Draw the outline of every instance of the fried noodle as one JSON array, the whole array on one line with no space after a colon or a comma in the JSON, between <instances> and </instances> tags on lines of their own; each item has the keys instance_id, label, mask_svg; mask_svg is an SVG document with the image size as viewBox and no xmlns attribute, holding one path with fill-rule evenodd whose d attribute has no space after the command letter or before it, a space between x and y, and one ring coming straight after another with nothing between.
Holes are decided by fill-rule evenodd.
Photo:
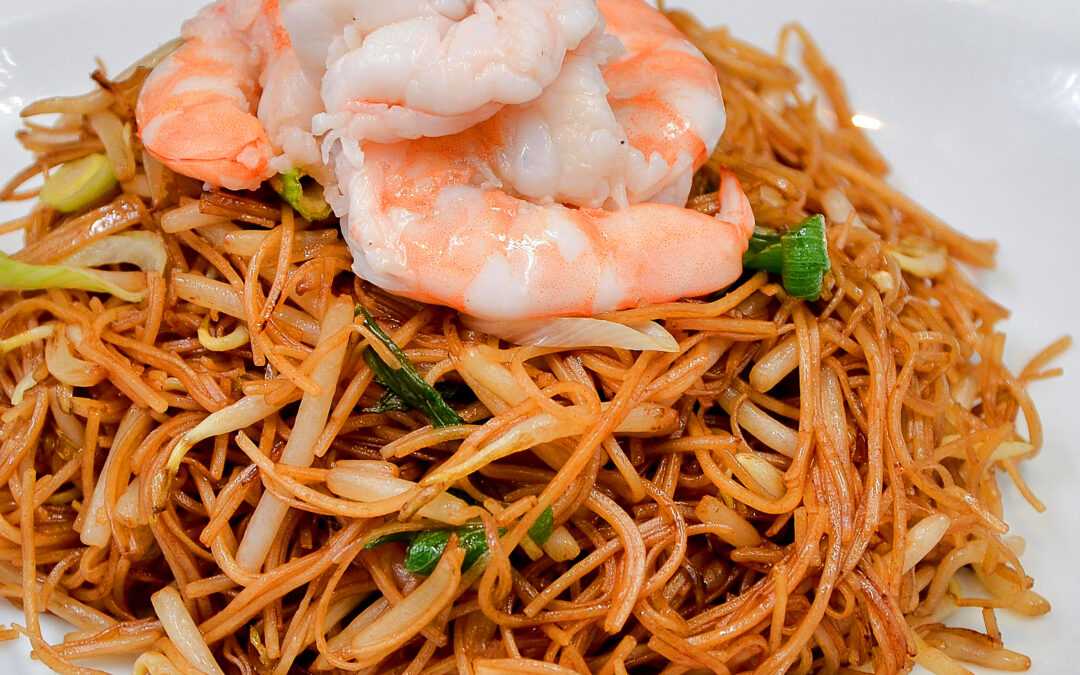
<instances>
[{"instance_id":1,"label":"fried noodle","mask_svg":"<svg viewBox=\"0 0 1080 675\"><path fill-rule=\"evenodd\" d=\"M720 166L736 172L762 225L786 229L812 213L825 213L832 269L820 301L798 301L762 271L713 296L601 316L617 323L660 322L679 342L676 353L514 346L467 327L456 312L395 297L350 275L348 250L334 227L305 222L269 192L235 194L203 187L153 161L130 131L135 97L155 56L112 81L98 71L93 94L37 102L23 114L59 113L53 127L28 122L20 138L37 160L0 191L2 199L34 198L31 178L73 158L104 150L116 166L122 188L104 205L65 216L42 206L0 230L24 230L27 244L15 259L52 264L104 237L128 230L159 234L168 257L165 274L147 273L145 299L132 303L105 294L60 289L0 294L0 591L26 610L26 634L38 658L61 673L82 673L73 660L112 654L138 655L137 672L289 672L296 669L392 673L741 672L902 673L918 663L937 673L967 673L960 661L1015 671L1031 661L1002 646L996 611L1038 615L1050 610L1019 562L1022 541L1007 537L998 478L1004 476L1039 510L1017 467L1043 444L1038 415L1024 388L1067 343L1057 343L1018 376L1002 364L1004 310L972 284L961 265L992 266L995 245L959 234L886 183L886 163L854 124L840 81L802 27L785 27L774 55L677 11L668 14L716 66L728 113L727 132L696 178L689 207L715 213ZM371 312L428 381L467 384L458 425L434 429L420 411L372 411L384 393L361 354L370 345L390 364L396 360L351 311L357 304ZM429 577L405 570L401 542L372 546L379 538L472 523L488 550L465 568L455 534ZM78 630L56 646L41 638L37 614L61 615ZM984 632L952 627L945 620L963 606L982 609ZM538 546L526 533L551 507L552 537Z\"/></svg>"}]
</instances>

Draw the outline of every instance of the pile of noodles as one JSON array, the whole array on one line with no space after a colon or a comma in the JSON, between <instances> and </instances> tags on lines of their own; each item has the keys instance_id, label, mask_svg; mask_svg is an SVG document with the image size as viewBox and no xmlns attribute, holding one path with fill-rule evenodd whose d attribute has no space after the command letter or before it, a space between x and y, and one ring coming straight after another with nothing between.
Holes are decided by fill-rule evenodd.
<instances>
[{"instance_id":1,"label":"pile of noodles","mask_svg":"<svg viewBox=\"0 0 1080 675\"><path fill-rule=\"evenodd\" d=\"M961 661L1016 671L1030 662L1001 644L999 609L1033 617L1050 610L1019 563L1024 541L1007 535L1000 491L1017 488L1039 510L1017 466L1040 451L1041 424L1024 385L1053 373L1046 364L1067 342L1057 343L1017 375L1002 364L1004 310L972 285L958 263L991 267L995 246L957 233L885 183L886 165L852 122L839 81L800 27L787 27L773 56L676 12L670 15L716 66L730 118L721 145L696 178L690 206L707 213L716 208L716 167L730 167L742 181L761 225L785 228L814 212L826 214L832 267L818 302L795 300L762 271L711 297L611 313L613 322L658 321L678 340L678 353L513 346L468 329L454 311L396 298L353 277L348 250L332 224L307 224L272 194L212 191L163 167L142 150L132 130L132 103L155 57L111 80L98 71L93 94L33 103L20 139L37 159L2 190L4 200L32 199L34 176L94 151L108 154L123 189L103 206L65 217L43 206L2 228L25 232L24 263L54 263L98 239L141 230L163 236L168 259L164 274L147 273L145 299L133 304L106 294L58 289L0 294L0 593L25 609L25 626L3 627L2 638L29 637L37 658L60 673L89 672L71 662L109 654L136 654L138 673L338 671L375 673L799 673L904 672L916 662L939 674L966 673ZM352 310L357 303L368 309L430 383L466 383L453 402L464 423L435 429L418 411L371 411L384 392L360 354L370 344L395 363ZM468 519L483 526L489 552L465 570L454 537L430 577L407 572L404 543L367 546L385 534L436 528ZM52 612L77 627L61 643L50 646L38 631L41 612ZM542 549L524 535L550 505L554 532ZM964 607L981 609L982 631L948 626L949 615ZM789 58L797 58L820 93L810 98ZM166 465L178 447L189 449L171 483ZM43 112L61 114L47 125L34 123Z\"/></svg>"}]
</instances>

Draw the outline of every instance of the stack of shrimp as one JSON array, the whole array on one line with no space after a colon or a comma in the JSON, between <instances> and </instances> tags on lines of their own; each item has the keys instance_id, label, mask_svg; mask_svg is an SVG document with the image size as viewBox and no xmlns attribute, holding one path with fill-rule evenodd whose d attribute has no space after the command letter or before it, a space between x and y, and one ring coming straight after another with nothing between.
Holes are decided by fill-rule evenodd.
<instances>
[{"instance_id":1,"label":"stack of shrimp","mask_svg":"<svg viewBox=\"0 0 1080 675\"><path fill-rule=\"evenodd\" d=\"M725 115L715 69L663 15L638 0L418 0L395 3L333 0L221 0L184 25L185 44L153 71L140 97L137 115L144 147L176 171L221 187L254 189L276 172L299 168L322 182L353 254L355 274L391 292L425 302L447 305L480 318L506 320L596 313L708 294L736 280L754 218L733 174L722 172L721 208L709 216L685 208L694 172L710 155L724 129Z\"/></svg>"},{"instance_id":2,"label":"stack of shrimp","mask_svg":"<svg viewBox=\"0 0 1080 675\"><path fill-rule=\"evenodd\" d=\"M1062 340L1017 375L1002 364L1004 310L972 286L955 260L990 267L995 248L957 233L885 184L886 165L854 126L835 75L797 27L785 31L776 57L675 12L664 16L637 0L221 0L184 25L184 38L84 96L35 102L23 114L62 113L54 128L30 122L20 138L36 159L0 193L2 199L36 196L25 179L95 152L107 154L120 187L72 214L40 206L0 230L24 229L28 245L11 258L23 265L67 264L101 243L158 242L160 263L134 273L140 293L121 297L80 287L0 292L0 594L23 605L26 625L0 629L0 640L26 634L38 659L61 673L84 674L72 661L115 654L137 655L136 673L604 673L902 673L918 663L942 675L969 673L960 662L1023 670L1031 661L1004 647L997 614L1006 610L1032 616L1050 611L1022 567L1023 540L1008 536L999 477L1007 476L1037 509L1019 462L1039 452L1043 431L1025 384L1046 375ZM816 211L825 213L831 266L818 301L797 299L770 273L741 274L739 260L754 221L787 229ZM494 331L556 326L650 327L646 347L515 345ZM319 183L337 216L309 222L263 184L296 171ZM784 56L800 36L805 67L827 94L816 109ZM442 420L392 389L403 370L441 404ZM79 628L56 645L43 639L38 615L50 611ZM946 623L962 606L982 610L979 632Z\"/></svg>"}]
</instances>

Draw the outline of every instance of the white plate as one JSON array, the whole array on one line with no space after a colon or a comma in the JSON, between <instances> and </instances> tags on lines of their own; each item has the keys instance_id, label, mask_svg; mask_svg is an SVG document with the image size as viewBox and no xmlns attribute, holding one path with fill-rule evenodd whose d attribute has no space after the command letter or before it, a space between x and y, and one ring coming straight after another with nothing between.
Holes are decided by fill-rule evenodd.
<instances>
[{"instance_id":1,"label":"white plate","mask_svg":"<svg viewBox=\"0 0 1080 675\"><path fill-rule=\"evenodd\" d=\"M1000 241L999 270L979 277L980 284L1015 313L1004 326L1009 335L1008 360L1015 367L1064 332L1080 337L1080 223L1075 199L1080 163L1080 7L1074 0L910 0L892 3L818 0L761 1L669 0L669 4L687 7L711 24L728 23L735 34L760 45L773 45L780 25L795 19L807 26L845 79L857 110L882 122L871 135L895 169L894 183L964 232ZM86 91L93 57L99 55L114 72L177 32L179 21L201 4L197 1L125 2L119 0L27 2L7 0L0 21L0 178L12 175L28 158L13 140L19 108L36 97ZM1035 674L1075 672L1080 659L1080 549L1078 463L1069 421L1076 412L1080 349L1073 349L1061 362L1068 376L1032 387L1046 427L1047 446L1042 455L1022 471L1048 507L1048 513L1036 515L1006 486L1008 521L1029 543L1024 565L1055 608L1048 617L1028 621L1001 616L1006 645L1033 657ZM45 667L28 660L26 642L0 645L10 673L45 673ZM20 615L5 603L0 608L0 624L19 620ZM0 220L20 214L21 209L0 207ZM54 625L53 637L64 631Z\"/></svg>"}]
</instances>

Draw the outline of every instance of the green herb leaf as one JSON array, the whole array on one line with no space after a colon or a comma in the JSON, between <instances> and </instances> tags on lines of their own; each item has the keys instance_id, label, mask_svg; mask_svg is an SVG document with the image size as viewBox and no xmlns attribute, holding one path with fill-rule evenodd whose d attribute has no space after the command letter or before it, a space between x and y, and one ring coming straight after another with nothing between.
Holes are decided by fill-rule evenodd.
<instances>
[{"instance_id":1,"label":"green herb leaf","mask_svg":"<svg viewBox=\"0 0 1080 675\"><path fill-rule=\"evenodd\" d=\"M391 411L407 411L411 409L401 396L391 389L387 389L374 406L363 409L363 412L379 414Z\"/></svg>"},{"instance_id":2,"label":"green herb leaf","mask_svg":"<svg viewBox=\"0 0 1080 675\"><path fill-rule=\"evenodd\" d=\"M459 537L459 546L465 550L465 555L462 565L463 571L468 569L488 550L485 529L480 525L457 529L457 533ZM505 534L505 529L499 528L499 535Z\"/></svg>"},{"instance_id":3,"label":"green herb leaf","mask_svg":"<svg viewBox=\"0 0 1080 675\"><path fill-rule=\"evenodd\" d=\"M446 547L452 530L430 530L417 533L408 549L405 560L405 567L410 573L428 575L433 571Z\"/></svg>"},{"instance_id":4,"label":"green herb leaf","mask_svg":"<svg viewBox=\"0 0 1080 675\"><path fill-rule=\"evenodd\" d=\"M405 560L405 569L414 574L428 575L433 571L445 549L451 533L456 533L459 540L458 545L466 552L461 568L468 570L488 549L485 531L482 525L472 524L452 530L431 530L417 533L408 549ZM505 528L499 528L499 536L505 534Z\"/></svg>"},{"instance_id":5,"label":"green herb leaf","mask_svg":"<svg viewBox=\"0 0 1080 675\"><path fill-rule=\"evenodd\" d=\"M366 413L380 414L390 411L398 411L405 412L413 409L404 399L393 390L388 388L374 406L362 410ZM440 382L435 384L435 390L446 400L457 400L461 391L468 389L457 382ZM386 387L390 386L385 382L379 381L379 385Z\"/></svg>"},{"instance_id":6,"label":"green herb leaf","mask_svg":"<svg viewBox=\"0 0 1080 675\"><path fill-rule=\"evenodd\" d=\"M383 383L411 408L419 410L426 415L435 427L442 427L463 424L462 419L446 402L441 395L420 376L415 367L400 348L394 343L373 318L361 305L356 310L364 315L364 325L395 355L401 366L397 371L388 365L370 348L364 351L364 359L379 381Z\"/></svg>"},{"instance_id":7,"label":"green herb leaf","mask_svg":"<svg viewBox=\"0 0 1080 675\"><path fill-rule=\"evenodd\" d=\"M365 545L364 550L370 550L391 542L398 542L411 543L416 535L416 531L402 531L400 532L395 532L380 536Z\"/></svg>"},{"instance_id":8,"label":"green herb leaf","mask_svg":"<svg viewBox=\"0 0 1080 675\"><path fill-rule=\"evenodd\" d=\"M307 173L300 169L295 168L287 173L281 173L269 180L270 185L282 198L287 203L305 219L312 223L329 218L332 212L330 205L325 200L322 186L313 180L303 180L308 177Z\"/></svg>"},{"instance_id":9,"label":"green herb leaf","mask_svg":"<svg viewBox=\"0 0 1080 675\"><path fill-rule=\"evenodd\" d=\"M51 174L45 182L39 194L43 203L61 212L70 213L84 209L111 193L117 187L117 182L112 164L103 153L95 153L64 164Z\"/></svg>"},{"instance_id":10,"label":"green herb leaf","mask_svg":"<svg viewBox=\"0 0 1080 675\"><path fill-rule=\"evenodd\" d=\"M529 537L538 545L542 545L547 542L551 536L553 529L553 510L549 504L541 513L537 520L529 527L528 532Z\"/></svg>"},{"instance_id":11,"label":"green herb leaf","mask_svg":"<svg viewBox=\"0 0 1080 675\"><path fill-rule=\"evenodd\" d=\"M804 299L815 300L820 296L823 276L830 268L827 246L824 216L815 215L805 219L790 231L782 235L768 228L756 227L747 251L743 256L744 269L759 269L781 275L785 290L792 296Z\"/></svg>"}]
</instances>

